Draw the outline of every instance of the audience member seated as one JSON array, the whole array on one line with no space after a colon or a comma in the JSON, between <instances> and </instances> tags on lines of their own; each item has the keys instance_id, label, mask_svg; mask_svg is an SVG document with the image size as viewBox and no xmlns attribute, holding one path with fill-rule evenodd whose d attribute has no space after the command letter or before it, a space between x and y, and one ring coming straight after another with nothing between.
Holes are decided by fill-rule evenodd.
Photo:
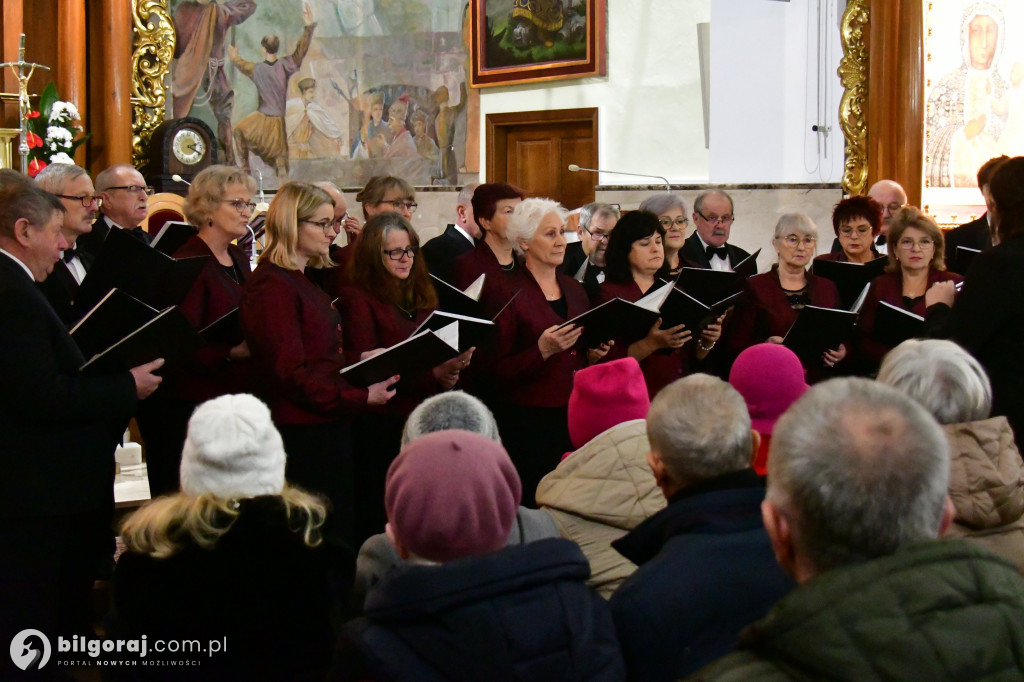
<instances>
[{"instance_id":1,"label":"audience member seated","mask_svg":"<svg viewBox=\"0 0 1024 682\"><path fill-rule=\"evenodd\" d=\"M573 390L568 403L569 433L576 451L567 454L555 469L541 480L536 494L537 504L554 519L562 536L577 543L590 563L591 575L587 583L606 599L636 570L636 565L611 548L611 543L666 505L645 459L649 450L645 420L650 404L642 373L635 358L623 358L583 369L575 374Z\"/></svg>"},{"instance_id":2,"label":"audience member seated","mask_svg":"<svg viewBox=\"0 0 1024 682\"><path fill-rule=\"evenodd\" d=\"M475 397L461 391L449 391L426 399L409 415L402 437L402 448L422 436L439 431L456 429L476 433L501 443L497 425L487 407ZM363 544L358 555L353 599L356 609L361 610L367 594L391 568L405 562L384 532L368 538ZM559 536L558 530L548 513L520 506L508 537L507 546L518 545L540 539Z\"/></svg>"},{"instance_id":3,"label":"audience member seated","mask_svg":"<svg viewBox=\"0 0 1024 682\"><path fill-rule=\"evenodd\" d=\"M483 235L474 218L472 203L472 197L479 183L469 183L462 188L457 196L456 215L455 222L447 226L444 232L423 244L423 253L431 274L449 283L454 283L454 261L463 254L473 250Z\"/></svg>"},{"instance_id":4,"label":"audience member seated","mask_svg":"<svg viewBox=\"0 0 1024 682\"><path fill-rule=\"evenodd\" d=\"M614 594L610 603L630 678L650 682L676 680L732 650L743 627L764 615L794 585L775 563L770 542L761 521L761 507L765 494L764 482L750 467L760 437L752 428L742 396L726 382L700 373L674 382L656 396L646 420L651 449L647 460L669 505L612 545L640 567Z\"/></svg>"},{"instance_id":5,"label":"audience member seated","mask_svg":"<svg viewBox=\"0 0 1024 682\"><path fill-rule=\"evenodd\" d=\"M952 459L949 492L955 508L955 518L946 536L965 537L1011 560L1024 574L1024 466L1011 429L1005 417L990 417L991 387L987 376L977 361L953 342L942 340L909 340L899 345L884 358L877 380L899 389L924 406L942 425L950 442Z\"/></svg>"},{"instance_id":6,"label":"audience member seated","mask_svg":"<svg viewBox=\"0 0 1024 682\"><path fill-rule=\"evenodd\" d=\"M775 423L788 408L809 388L805 381L805 373L798 357L788 348L779 344L764 343L755 345L741 352L733 364L729 376L729 382L744 398L751 418L752 428L760 434L760 444L754 459L753 468L761 477L767 474L767 460L771 438Z\"/></svg>"},{"instance_id":7,"label":"audience member seated","mask_svg":"<svg viewBox=\"0 0 1024 682\"><path fill-rule=\"evenodd\" d=\"M455 430L428 434L409 443L389 469L386 487L388 534L406 563L389 573L367 596L364 617L348 623L341 638L330 680L429 680L623 680L625 673L614 626L604 601L583 584L590 573L585 557L573 543L558 537L510 547L505 546L516 518L522 488L514 467L501 445L483 435Z\"/></svg>"},{"instance_id":8,"label":"audience member seated","mask_svg":"<svg viewBox=\"0 0 1024 682\"><path fill-rule=\"evenodd\" d=\"M288 680L321 679L329 666L332 635L329 619L330 590L327 549L321 547L320 528L326 513L322 501L285 482L286 452L266 406L251 395L225 395L200 406L190 420L181 463L181 492L149 502L126 520L121 533L127 548L116 566L113 583L114 636L121 638L182 639L226 642L225 650L202 657L202 666L191 670L188 679L219 680L263 679ZM179 668L146 668L136 674L141 679L183 679Z\"/></svg>"},{"instance_id":9,"label":"audience member seated","mask_svg":"<svg viewBox=\"0 0 1024 682\"><path fill-rule=\"evenodd\" d=\"M832 214L832 222L841 250L816 256L816 260L824 260L865 264L880 256L874 242L881 230L882 208L880 204L869 196L857 195L842 200L835 205Z\"/></svg>"},{"instance_id":10,"label":"audience member seated","mask_svg":"<svg viewBox=\"0 0 1024 682\"><path fill-rule=\"evenodd\" d=\"M762 515L778 561L800 586L781 600L767 617L745 630L736 652L689 678L695 680L738 681L813 679L859 682L866 680L951 680L1020 679L1024 674L1024 581L1010 562L964 540L935 541L950 524L954 513L948 497L949 445L941 428L923 407L891 387L860 378L844 378L813 386L780 420L775 429L769 460L768 491Z\"/></svg>"}]
</instances>

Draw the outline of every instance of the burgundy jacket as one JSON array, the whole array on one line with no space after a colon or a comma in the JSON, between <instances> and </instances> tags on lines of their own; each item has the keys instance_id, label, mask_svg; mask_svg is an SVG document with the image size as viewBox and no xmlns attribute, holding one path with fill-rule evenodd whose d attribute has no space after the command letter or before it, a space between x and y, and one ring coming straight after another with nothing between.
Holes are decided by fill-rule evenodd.
<instances>
[{"instance_id":1,"label":"burgundy jacket","mask_svg":"<svg viewBox=\"0 0 1024 682\"><path fill-rule=\"evenodd\" d=\"M485 241L480 241L472 250L456 258L452 266L452 285L463 290L470 285L482 274L486 275L481 301L484 305L484 312L489 317L493 316L508 299L519 285L514 283L518 279L515 275L525 269L520 261L512 271L504 271L492 251Z\"/></svg>"},{"instance_id":2,"label":"burgundy jacket","mask_svg":"<svg viewBox=\"0 0 1024 682\"><path fill-rule=\"evenodd\" d=\"M347 244L341 247L332 246L330 250L330 257L338 265L325 269L311 269L312 274L309 278L317 283L333 300L340 296L343 288L349 284L349 266L354 254L354 244Z\"/></svg>"},{"instance_id":3,"label":"burgundy jacket","mask_svg":"<svg viewBox=\"0 0 1024 682\"><path fill-rule=\"evenodd\" d=\"M248 257L233 244L227 248L240 280L237 284L225 272L206 243L196 234L173 254L175 258L210 256L209 260L179 307L195 328L200 329L210 324L240 305L242 299L243 287L251 272ZM171 378L173 394L180 399L197 404L222 395L250 391L250 361L230 362L228 356L231 347L227 345L209 345L199 350L176 370Z\"/></svg>"},{"instance_id":4,"label":"burgundy jacket","mask_svg":"<svg viewBox=\"0 0 1024 682\"><path fill-rule=\"evenodd\" d=\"M535 407L566 407L572 389L574 372L586 366L586 349L573 348L559 353L543 360L537 341L546 329L586 312L590 307L587 295L581 284L562 272L556 273L558 283L566 300L569 318L563 319L555 313L532 274L524 267L509 277L509 285L522 290L496 321L497 330L492 359L487 365L496 401Z\"/></svg>"},{"instance_id":5,"label":"burgundy jacket","mask_svg":"<svg viewBox=\"0 0 1024 682\"><path fill-rule=\"evenodd\" d=\"M647 384L649 395L652 400L659 391L673 381L693 372L692 367L697 361L695 356L696 338L691 338L681 349L659 349L639 363ZM639 300L647 292L642 292L634 280L624 283L607 281L601 285L600 293L595 305L617 298L632 302ZM615 343L603 361L607 361L626 357L629 345L645 337L641 336L632 338L616 338Z\"/></svg>"},{"instance_id":6,"label":"burgundy jacket","mask_svg":"<svg viewBox=\"0 0 1024 682\"><path fill-rule=\"evenodd\" d=\"M879 365L890 348L873 340L872 336L877 308L881 301L905 309L902 293L902 270L887 272L875 278L872 282L862 307L859 323L860 335L860 353L869 366L869 371L877 371ZM963 281L963 277L955 273L930 268L928 275L928 288L937 282L950 281L957 283ZM921 298L909 311L923 317L926 311L925 299Z\"/></svg>"},{"instance_id":7,"label":"burgundy jacket","mask_svg":"<svg viewBox=\"0 0 1024 682\"><path fill-rule=\"evenodd\" d=\"M432 310L419 310L409 315L393 304L385 303L360 287L347 285L341 291L336 305L341 314L343 329L347 330L344 357L346 366L359 361L362 353L373 349L390 347L410 337L418 326L431 314ZM408 415L422 400L440 391L440 386L429 370L414 376L403 376L395 386L396 395L384 405L370 408L371 410L384 413Z\"/></svg>"},{"instance_id":8,"label":"burgundy jacket","mask_svg":"<svg viewBox=\"0 0 1024 682\"><path fill-rule=\"evenodd\" d=\"M253 371L259 393L270 405L274 421L279 424L310 424L327 423L347 414L365 410L369 391L349 386L338 373L343 366L340 316L331 304L331 299L297 270L287 270L266 260L256 268L246 284L241 305L242 326L252 354Z\"/></svg>"}]
</instances>

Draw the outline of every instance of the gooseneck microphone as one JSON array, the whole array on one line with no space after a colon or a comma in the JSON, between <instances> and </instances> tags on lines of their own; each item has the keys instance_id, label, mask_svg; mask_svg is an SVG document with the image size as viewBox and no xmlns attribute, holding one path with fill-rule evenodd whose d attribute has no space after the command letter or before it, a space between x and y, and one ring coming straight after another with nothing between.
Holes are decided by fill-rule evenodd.
<instances>
[{"instance_id":1,"label":"gooseneck microphone","mask_svg":"<svg viewBox=\"0 0 1024 682\"><path fill-rule=\"evenodd\" d=\"M668 179L663 176L648 174L642 174L603 169L589 168L583 168L575 164L569 164L567 169L571 172L578 172L583 171L603 173L623 175L639 177L660 179L665 185L667 192L671 192L671 187Z\"/></svg>"},{"instance_id":2,"label":"gooseneck microphone","mask_svg":"<svg viewBox=\"0 0 1024 682\"><path fill-rule=\"evenodd\" d=\"M192 184L185 180L178 174L173 174L171 177L172 180L179 183L182 183L188 186Z\"/></svg>"}]
</instances>

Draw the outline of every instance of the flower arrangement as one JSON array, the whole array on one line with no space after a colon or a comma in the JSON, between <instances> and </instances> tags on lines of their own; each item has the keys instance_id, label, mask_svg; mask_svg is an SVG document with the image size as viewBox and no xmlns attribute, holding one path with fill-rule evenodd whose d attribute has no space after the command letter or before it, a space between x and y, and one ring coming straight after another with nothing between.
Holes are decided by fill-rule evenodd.
<instances>
[{"instance_id":1,"label":"flower arrangement","mask_svg":"<svg viewBox=\"0 0 1024 682\"><path fill-rule=\"evenodd\" d=\"M26 115L29 156L28 174L34 178L43 168L52 163L74 164L73 156L77 148L92 135L87 133L75 138L84 131L75 122L80 120L80 115L74 104L59 100L55 84L51 81L40 95L38 110L30 110Z\"/></svg>"}]
</instances>

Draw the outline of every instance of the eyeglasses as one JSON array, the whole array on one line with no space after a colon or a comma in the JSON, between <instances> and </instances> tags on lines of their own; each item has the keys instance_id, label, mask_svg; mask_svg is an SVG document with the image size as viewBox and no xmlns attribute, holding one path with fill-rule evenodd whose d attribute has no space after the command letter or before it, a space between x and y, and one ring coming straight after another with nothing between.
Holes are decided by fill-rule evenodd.
<instances>
[{"instance_id":1,"label":"eyeglasses","mask_svg":"<svg viewBox=\"0 0 1024 682\"><path fill-rule=\"evenodd\" d=\"M891 215L895 213L902 209L904 205L896 202L894 202L884 205L883 206L883 211L888 211Z\"/></svg>"},{"instance_id":2,"label":"eyeglasses","mask_svg":"<svg viewBox=\"0 0 1024 682\"><path fill-rule=\"evenodd\" d=\"M349 216L347 212L341 216L335 219L330 224L335 227L344 225L345 221L347 220Z\"/></svg>"},{"instance_id":3,"label":"eyeglasses","mask_svg":"<svg viewBox=\"0 0 1024 682\"><path fill-rule=\"evenodd\" d=\"M695 211L695 213L708 223L713 224L730 225L734 220L734 215L728 214L724 216L706 216L699 211Z\"/></svg>"},{"instance_id":4,"label":"eyeglasses","mask_svg":"<svg viewBox=\"0 0 1024 682\"><path fill-rule=\"evenodd\" d=\"M860 236L865 236L871 233L871 227L861 227L854 230L854 228L846 226L839 228L839 234L842 236L849 237L854 235L855 233Z\"/></svg>"},{"instance_id":5,"label":"eyeglasses","mask_svg":"<svg viewBox=\"0 0 1024 682\"><path fill-rule=\"evenodd\" d=\"M933 239L927 237L917 240L907 237L899 240L898 245L901 249L907 250L911 250L916 246L923 250L934 247L935 243Z\"/></svg>"},{"instance_id":6,"label":"eyeglasses","mask_svg":"<svg viewBox=\"0 0 1024 682\"><path fill-rule=\"evenodd\" d=\"M411 245L403 249L399 248L388 250L384 250L383 253L387 255L390 260L396 261L400 261L403 256L407 257L411 259L415 257L420 247Z\"/></svg>"},{"instance_id":7,"label":"eyeglasses","mask_svg":"<svg viewBox=\"0 0 1024 682\"><path fill-rule=\"evenodd\" d=\"M332 232L333 232L333 220L329 219L326 219L321 221L301 220L299 221L316 227L326 234Z\"/></svg>"},{"instance_id":8,"label":"eyeglasses","mask_svg":"<svg viewBox=\"0 0 1024 682\"><path fill-rule=\"evenodd\" d=\"M592 231L590 229L581 226L582 231L588 234L594 241L599 242L607 242L610 236L611 235L600 232Z\"/></svg>"},{"instance_id":9,"label":"eyeglasses","mask_svg":"<svg viewBox=\"0 0 1024 682\"><path fill-rule=\"evenodd\" d=\"M404 209L414 213L418 207L418 203L410 201L398 200L382 200L379 204L391 204L396 210L400 210Z\"/></svg>"},{"instance_id":10,"label":"eyeglasses","mask_svg":"<svg viewBox=\"0 0 1024 682\"><path fill-rule=\"evenodd\" d=\"M673 225L685 228L689 222L687 218L681 216L673 219L666 217L660 217L659 222L666 230L671 229Z\"/></svg>"},{"instance_id":11,"label":"eyeglasses","mask_svg":"<svg viewBox=\"0 0 1024 682\"><path fill-rule=\"evenodd\" d=\"M115 190L124 190L133 193L144 192L148 197L154 193L154 188L150 186L128 185L130 186L115 186L106 188L104 191Z\"/></svg>"},{"instance_id":12,"label":"eyeglasses","mask_svg":"<svg viewBox=\"0 0 1024 682\"><path fill-rule=\"evenodd\" d=\"M97 195L84 195L80 196L62 195L57 194L57 197L68 200L80 201L84 208L88 208L94 204L99 208L102 206L102 198Z\"/></svg>"},{"instance_id":13,"label":"eyeglasses","mask_svg":"<svg viewBox=\"0 0 1024 682\"><path fill-rule=\"evenodd\" d=\"M234 199L230 200L222 200L222 203L226 203L232 205L241 215L247 208L250 214L256 209L257 204L253 202L240 199Z\"/></svg>"},{"instance_id":14,"label":"eyeglasses","mask_svg":"<svg viewBox=\"0 0 1024 682\"><path fill-rule=\"evenodd\" d=\"M805 236L801 238L796 235L790 234L783 238L782 241L789 247L794 248L801 244L808 247L813 247L817 241L817 237Z\"/></svg>"}]
</instances>

